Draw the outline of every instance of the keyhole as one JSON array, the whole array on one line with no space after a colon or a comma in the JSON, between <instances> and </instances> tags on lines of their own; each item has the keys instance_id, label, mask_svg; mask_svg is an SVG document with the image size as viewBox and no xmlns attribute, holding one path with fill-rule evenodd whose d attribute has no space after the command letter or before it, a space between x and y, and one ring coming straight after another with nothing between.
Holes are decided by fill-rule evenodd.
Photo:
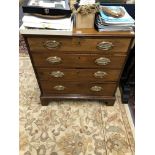
<instances>
[{"instance_id":1,"label":"keyhole","mask_svg":"<svg viewBox=\"0 0 155 155\"><path fill-rule=\"evenodd\" d=\"M80 46L81 45L80 40L79 38L78 40L78 45Z\"/></svg>"}]
</instances>

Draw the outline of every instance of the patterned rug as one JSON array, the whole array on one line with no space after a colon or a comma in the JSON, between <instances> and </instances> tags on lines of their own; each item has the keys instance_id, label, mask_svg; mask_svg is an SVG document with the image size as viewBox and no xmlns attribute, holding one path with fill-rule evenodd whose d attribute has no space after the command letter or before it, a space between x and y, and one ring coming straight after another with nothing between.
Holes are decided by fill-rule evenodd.
<instances>
[{"instance_id":1,"label":"patterned rug","mask_svg":"<svg viewBox=\"0 0 155 155\"><path fill-rule=\"evenodd\" d=\"M20 54L20 89L20 110L20 155L134 155L134 140L133 136L126 113L124 106L121 102L119 90L118 89L116 95L117 99L114 106L105 106L103 103L95 101L66 101L52 102L46 107L41 106L39 98L40 92L32 67L30 60L27 54Z\"/></svg>"},{"instance_id":2,"label":"patterned rug","mask_svg":"<svg viewBox=\"0 0 155 155\"><path fill-rule=\"evenodd\" d=\"M24 39L22 35L19 35L19 52L21 53L28 54L28 52Z\"/></svg>"}]
</instances>

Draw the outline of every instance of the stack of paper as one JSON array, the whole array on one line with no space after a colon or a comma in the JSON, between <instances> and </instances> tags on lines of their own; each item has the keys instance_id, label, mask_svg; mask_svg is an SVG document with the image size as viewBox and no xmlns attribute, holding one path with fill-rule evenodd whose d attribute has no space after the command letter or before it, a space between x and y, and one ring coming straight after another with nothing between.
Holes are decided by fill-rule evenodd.
<instances>
[{"instance_id":1,"label":"stack of paper","mask_svg":"<svg viewBox=\"0 0 155 155\"><path fill-rule=\"evenodd\" d=\"M43 18L28 14L25 14L22 20L23 24L20 29L20 33L23 34L36 34L55 35L72 35L73 26L73 22L71 17L67 18L55 19L49 19Z\"/></svg>"},{"instance_id":2,"label":"stack of paper","mask_svg":"<svg viewBox=\"0 0 155 155\"><path fill-rule=\"evenodd\" d=\"M123 17L118 18L117 16L117 18L109 16L108 16L102 11L101 10L97 16L96 15L95 25L98 31L129 31L133 29L135 21L134 20L127 12L124 7L120 6L106 6L112 9L118 8L118 7L122 9L125 13Z\"/></svg>"},{"instance_id":3,"label":"stack of paper","mask_svg":"<svg viewBox=\"0 0 155 155\"><path fill-rule=\"evenodd\" d=\"M28 15L24 15L23 20L22 18L23 24L25 27L38 28L46 28L51 29L66 30L70 29L71 23L72 22L71 17L67 18L57 19L47 19L35 16L34 16L27 14Z\"/></svg>"}]
</instances>

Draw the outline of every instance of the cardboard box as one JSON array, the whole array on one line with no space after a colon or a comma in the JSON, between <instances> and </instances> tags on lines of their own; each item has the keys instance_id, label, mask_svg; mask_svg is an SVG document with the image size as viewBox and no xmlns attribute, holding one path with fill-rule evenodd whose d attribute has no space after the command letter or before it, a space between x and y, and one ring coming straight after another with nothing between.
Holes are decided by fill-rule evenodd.
<instances>
[{"instance_id":1,"label":"cardboard box","mask_svg":"<svg viewBox=\"0 0 155 155\"><path fill-rule=\"evenodd\" d=\"M77 14L76 15L76 27L77 29L82 28L94 28L94 26L95 14L93 13L87 15L83 15L79 13Z\"/></svg>"}]
</instances>

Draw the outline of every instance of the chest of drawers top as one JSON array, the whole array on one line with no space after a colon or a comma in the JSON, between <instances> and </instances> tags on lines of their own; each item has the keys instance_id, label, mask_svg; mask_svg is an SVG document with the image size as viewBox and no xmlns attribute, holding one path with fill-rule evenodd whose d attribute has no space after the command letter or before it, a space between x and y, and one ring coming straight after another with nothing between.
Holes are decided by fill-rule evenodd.
<instances>
[{"instance_id":1,"label":"chest of drawers top","mask_svg":"<svg viewBox=\"0 0 155 155\"><path fill-rule=\"evenodd\" d=\"M63 52L75 52L79 52L83 51L86 53L94 52L95 53L100 53L100 51L104 51L104 52L108 51L115 52L126 52L129 45L132 37L134 36L134 32L97 32L96 30L92 29L74 29L73 33L71 36L59 35L26 35L30 49L33 52L47 51L54 50Z\"/></svg>"}]
</instances>

